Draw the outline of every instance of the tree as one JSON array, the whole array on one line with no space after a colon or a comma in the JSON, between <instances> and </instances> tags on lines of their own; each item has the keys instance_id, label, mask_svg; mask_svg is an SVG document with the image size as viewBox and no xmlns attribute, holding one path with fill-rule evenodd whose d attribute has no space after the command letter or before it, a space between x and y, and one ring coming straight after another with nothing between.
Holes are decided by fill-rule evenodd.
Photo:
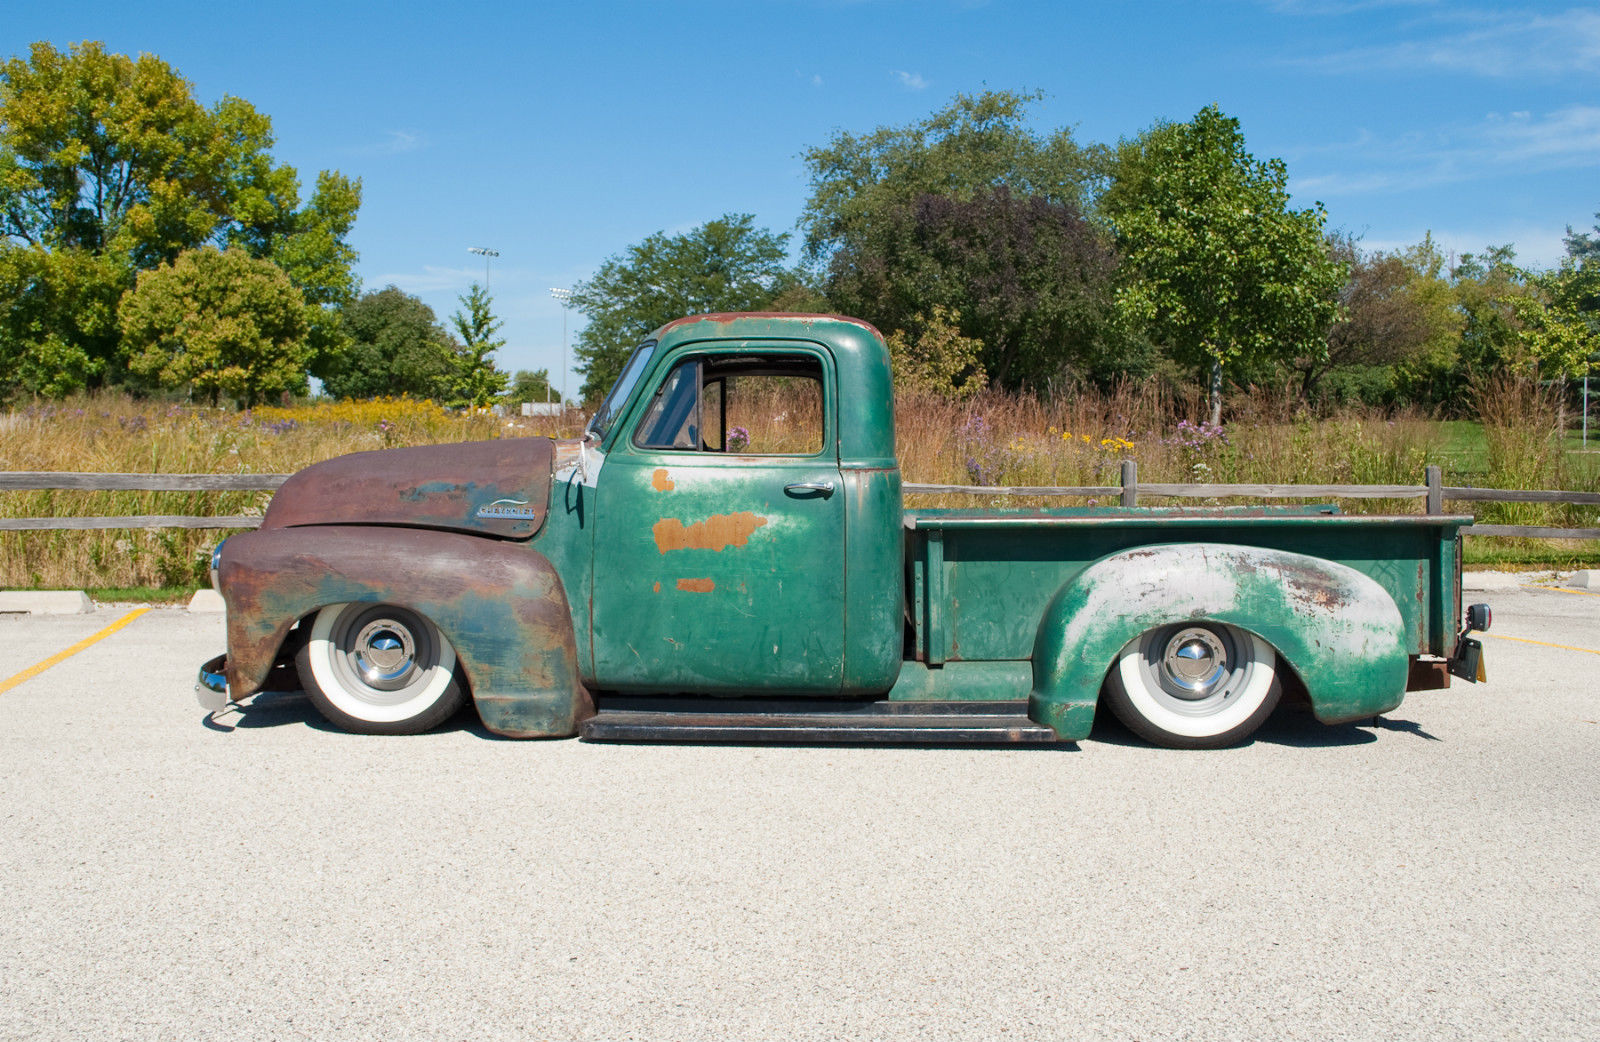
<instances>
[{"instance_id":1,"label":"tree","mask_svg":"<svg viewBox=\"0 0 1600 1042\"><path fill-rule=\"evenodd\" d=\"M35 271L34 302L80 297L116 302L138 276L206 243L240 246L253 256L279 262L323 314L312 314L318 344L336 345L334 311L353 291L353 252L345 241L359 201L359 183L325 171L309 205L300 207L295 169L271 159L271 121L240 98L226 97L208 109L194 98L192 86L158 57L108 54L100 43L81 43L65 53L38 42L26 57L0 63L0 269ZM59 308L36 306L24 330L8 325L0 351L24 358L45 348L71 353L90 384L119 381L123 372L114 323L79 324ZM43 251L59 261L45 265L16 251Z\"/></svg>"},{"instance_id":2,"label":"tree","mask_svg":"<svg viewBox=\"0 0 1600 1042\"><path fill-rule=\"evenodd\" d=\"M962 336L959 329L960 315L936 304L932 315L918 315L915 322L918 332L913 335L899 329L887 335L886 342L890 355L896 389L934 395L951 400L969 399L983 390L987 383L987 375L980 360L981 345L978 341Z\"/></svg>"},{"instance_id":3,"label":"tree","mask_svg":"<svg viewBox=\"0 0 1600 1042\"><path fill-rule=\"evenodd\" d=\"M219 251L210 247L182 252L174 262L140 274L135 288L124 295L118 314L128 351L129 370L164 387L206 396L213 405L223 394L249 407L283 392L304 392L311 314L301 294L279 267L238 250Z\"/></svg>"},{"instance_id":4,"label":"tree","mask_svg":"<svg viewBox=\"0 0 1600 1042\"><path fill-rule=\"evenodd\" d=\"M966 198L926 194L907 204L892 204L876 214L871 226L850 235L832 257L829 296L846 312L868 319L889 332L923 336L929 319L940 310L956 320L961 337L978 343L983 368L1003 387L1041 386L1067 370L1105 378L1138 365L1117 329L1113 291L1117 253L1074 207L1038 196L1013 195L1005 186L982 190Z\"/></svg>"},{"instance_id":5,"label":"tree","mask_svg":"<svg viewBox=\"0 0 1600 1042\"><path fill-rule=\"evenodd\" d=\"M750 214L726 214L687 233L669 236L659 231L602 264L594 276L574 287L570 303L590 320L577 337L572 351L585 378L580 394L587 400L601 397L615 381L633 348L651 331L670 320L690 314L770 309L775 299L795 291L800 277L784 268L788 235L755 228Z\"/></svg>"},{"instance_id":6,"label":"tree","mask_svg":"<svg viewBox=\"0 0 1600 1042\"><path fill-rule=\"evenodd\" d=\"M985 91L975 96L959 94L944 108L906 127L880 127L865 136L839 132L826 144L801 153L810 175L811 194L800 219L806 256L813 262L825 262L847 242L860 241L883 215L929 195L961 200L1004 186L1016 197L1032 197L1080 208L1087 204L1102 173L1103 157L1099 149L1081 149L1066 128L1042 137L1024 126L1025 110L1043 94Z\"/></svg>"},{"instance_id":7,"label":"tree","mask_svg":"<svg viewBox=\"0 0 1600 1042\"><path fill-rule=\"evenodd\" d=\"M325 393L337 398L371 398L383 396L405 396L442 401L454 394L459 346L438 322L434 312L425 302L391 285L362 295L343 309L343 331L348 341L322 379Z\"/></svg>"},{"instance_id":8,"label":"tree","mask_svg":"<svg viewBox=\"0 0 1600 1042\"><path fill-rule=\"evenodd\" d=\"M1112 184L1099 201L1126 259L1119 303L1128 319L1139 324L1179 362L1209 376L1212 423L1221 423L1221 376L1225 366L1321 355L1324 333L1339 314L1337 295L1347 273L1322 245L1325 215L1320 203L1302 211L1289 209L1286 168L1281 160L1257 161L1246 149L1238 122L1209 105L1186 124L1160 124L1118 147Z\"/></svg>"},{"instance_id":9,"label":"tree","mask_svg":"<svg viewBox=\"0 0 1600 1042\"><path fill-rule=\"evenodd\" d=\"M560 394L551 385L547 367L536 370L517 370L511 379L510 386L504 396L505 403L516 407L528 402L545 403L560 403Z\"/></svg>"},{"instance_id":10,"label":"tree","mask_svg":"<svg viewBox=\"0 0 1600 1042\"><path fill-rule=\"evenodd\" d=\"M1395 252L1363 252L1351 235L1335 235L1328 238L1328 251L1335 261L1348 269L1350 275L1339 294L1342 316L1328 331L1326 352L1314 352L1296 362L1301 379L1301 396L1310 401L1328 374L1351 367L1380 367L1391 372L1395 366L1418 366L1451 352L1459 338L1462 322L1451 287L1443 275L1443 259L1429 235L1417 247Z\"/></svg>"},{"instance_id":11,"label":"tree","mask_svg":"<svg viewBox=\"0 0 1600 1042\"><path fill-rule=\"evenodd\" d=\"M1551 290L1558 301L1583 316L1586 322L1595 333L1600 334L1600 224L1596 224L1592 233L1574 233L1569 227L1565 242L1568 251L1551 282Z\"/></svg>"},{"instance_id":12,"label":"tree","mask_svg":"<svg viewBox=\"0 0 1600 1042\"><path fill-rule=\"evenodd\" d=\"M51 251L39 246L0 248L0 299L10 303L0 315L0 400L17 391L59 398L99 382L120 337L116 314L125 281L118 266L110 259L78 250ZM92 349L84 345L106 345Z\"/></svg>"},{"instance_id":13,"label":"tree","mask_svg":"<svg viewBox=\"0 0 1600 1042\"><path fill-rule=\"evenodd\" d=\"M474 282L467 294L459 298L462 306L450 318L462 346L456 354L455 399L461 404L479 408L486 406L504 391L507 383L507 375L496 369L491 355L506 342L493 336L503 324L492 315L492 299L482 286Z\"/></svg>"},{"instance_id":14,"label":"tree","mask_svg":"<svg viewBox=\"0 0 1600 1042\"><path fill-rule=\"evenodd\" d=\"M319 172L314 193L304 207L299 207L297 189L291 171L279 191L277 208L252 208L252 213L263 213L263 219L245 218L229 232L228 243L243 246L253 255L271 260L283 269L313 308L308 343L311 349L309 367L312 374L322 377L340 365L339 354L351 343L341 324L345 309L354 299L360 283L353 269L359 254L347 241L360 203L361 183L330 171Z\"/></svg>"}]
</instances>

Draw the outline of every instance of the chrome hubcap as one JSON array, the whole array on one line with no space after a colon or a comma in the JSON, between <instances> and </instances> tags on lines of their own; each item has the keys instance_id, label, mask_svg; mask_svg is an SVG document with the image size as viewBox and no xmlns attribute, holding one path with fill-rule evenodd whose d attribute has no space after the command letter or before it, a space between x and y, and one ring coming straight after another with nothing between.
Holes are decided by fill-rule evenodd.
<instances>
[{"instance_id":1,"label":"chrome hubcap","mask_svg":"<svg viewBox=\"0 0 1600 1042\"><path fill-rule=\"evenodd\" d=\"M1227 648L1214 632L1208 629L1192 627L1180 630L1167 641L1161 660L1163 687L1178 698L1198 700L1208 697L1224 684L1229 674L1229 657Z\"/></svg>"},{"instance_id":2,"label":"chrome hubcap","mask_svg":"<svg viewBox=\"0 0 1600 1042\"><path fill-rule=\"evenodd\" d=\"M386 688L399 684L414 667L416 652L414 637L406 627L391 619L380 619L368 623L357 636L354 648L354 666L364 681L375 687Z\"/></svg>"}]
</instances>

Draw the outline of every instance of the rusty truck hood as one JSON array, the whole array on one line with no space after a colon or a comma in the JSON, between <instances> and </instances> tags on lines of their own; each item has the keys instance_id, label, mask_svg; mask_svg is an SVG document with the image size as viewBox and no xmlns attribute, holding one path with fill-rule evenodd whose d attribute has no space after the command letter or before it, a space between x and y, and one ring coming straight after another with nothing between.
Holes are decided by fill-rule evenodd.
<instances>
[{"instance_id":1,"label":"rusty truck hood","mask_svg":"<svg viewBox=\"0 0 1600 1042\"><path fill-rule=\"evenodd\" d=\"M529 539L539 531L547 514L554 454L554 443L548 438L522 438L414 447L354 453L315 464L293 475L280 487L265 515L263 529L318 525L388 525L452 530L511 539Z\"/></svg>"}]
</instances>

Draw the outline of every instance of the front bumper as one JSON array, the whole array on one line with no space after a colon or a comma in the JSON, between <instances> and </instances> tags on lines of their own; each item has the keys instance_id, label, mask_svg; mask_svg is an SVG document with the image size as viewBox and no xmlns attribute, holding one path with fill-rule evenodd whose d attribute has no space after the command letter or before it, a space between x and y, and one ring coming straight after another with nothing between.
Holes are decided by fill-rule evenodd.
<instances>
[{"instance_id":1,"label":"front bumper","mask_svg":"<svg viewBox=\"0 0 1600 1042\"><path fill-rule=\"evenodd\" d=\"M223 654L206 661L199 669L195 689L196 697L201 707L213 714L221 712L233 703L226 676L227 656ZM277 662L269 674L267 684L254 694L297 694L302 690L296 670L292 660Z\"/></svg>"},{"instance_id":2,"label":"front bumper","mask_svg":"<svg viewBox=\"0 0 1600 1042\"><path fill-rule=\"evenodd\" d=\"M226 655L224 654L207 661L200 667L195 688L196 696L201 707L214 714L226 708L230 701L225 673Z\"/></svg>"}]
</instances>

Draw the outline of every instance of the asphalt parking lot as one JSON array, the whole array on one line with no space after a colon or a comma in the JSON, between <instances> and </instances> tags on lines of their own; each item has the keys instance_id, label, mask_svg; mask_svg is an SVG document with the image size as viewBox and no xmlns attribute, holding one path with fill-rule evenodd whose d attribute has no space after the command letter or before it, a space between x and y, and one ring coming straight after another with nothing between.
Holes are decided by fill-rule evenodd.
<instances>
[{"instance_id":1,"label":"asphalt parking lot","mask_svg":"<svg viewBox=\"0 0 1600 1042\"><path fill-rule=\"evenodd\" d=\"M1202 754L1149 748L1104 720L1090 741L1054 749L641 746L498 740L464 715L437 733L411 738L358 737L328 729L301 695L265 697L209 721L191 694L196 666L222 649L222 617L109 605L81 617L0 616L0 1039L902 1039L1593 1039L1600 1036L1600 595L1507 582L1475 597L1495 605L1486 684L1415 694L1382 721L1330 728L1285 708L1246 747ZM123 628L37 672L17 677L119 621Z\"/></svg>"}]
</instances>

